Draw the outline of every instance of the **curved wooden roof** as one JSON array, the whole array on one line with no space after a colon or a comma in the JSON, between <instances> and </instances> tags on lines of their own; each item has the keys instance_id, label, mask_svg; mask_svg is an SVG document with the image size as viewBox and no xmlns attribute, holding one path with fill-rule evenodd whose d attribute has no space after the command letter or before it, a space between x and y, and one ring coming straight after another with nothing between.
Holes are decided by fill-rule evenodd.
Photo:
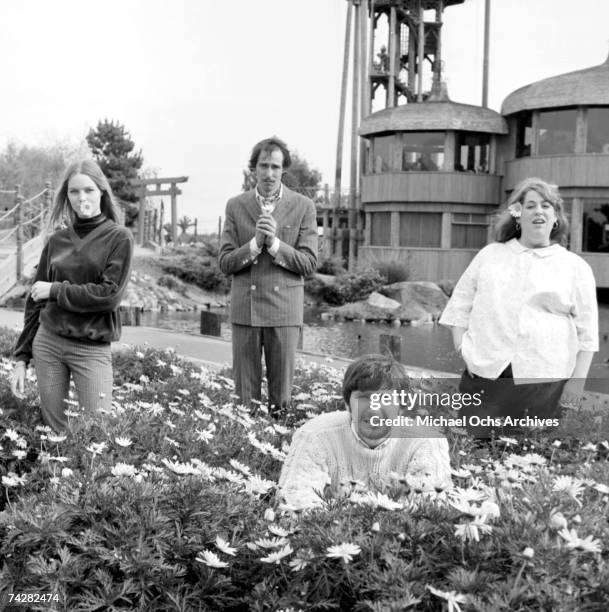
<instances>
[{"instance_id":1,"label":"curved wooden roof","mask_svg":"<svg viewBox=\"0 0 609 612\"><path fill-rule=\"evenodd\" d=\"M369 136L385 132L448 130L452 130L503 134L507 134L507 124L502 116L491 109L448 101L427 101L423 102L415 102L395 107L388 108L369 115L362 120L359 131L361 136Z\"/></svg>"},{"instance_id":2,"label":"curved wooden roof","mask_svg":"<svg viewBox=\"0 0 609 612\"><path fill-rule=\"evenodd\" d=\"M510 115L519 111L581 105L585 106L594 105L609 105L609 56L603 64L585 69L571 72L541 80L525 86L511 93L503 102L501 111L503 115Z\"/></svg>"}]
</instances>

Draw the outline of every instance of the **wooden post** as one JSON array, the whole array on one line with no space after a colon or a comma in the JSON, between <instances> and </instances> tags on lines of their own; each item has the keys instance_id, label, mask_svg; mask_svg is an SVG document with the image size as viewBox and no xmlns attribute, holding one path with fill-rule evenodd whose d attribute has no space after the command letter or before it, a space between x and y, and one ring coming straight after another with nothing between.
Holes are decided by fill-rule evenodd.
<instances>
[{"instance_id":1,"label":"wooden post","mask_svg":"<svg viewBox=\"0 0 609 612\"><path fill-rule=\"evenodd\" d=\"M343 63L339 115L335 173L333 213L333 228L338 227L339 219L338 209L341 203L342 159L343 153L346 100L348 81L350 46L351 18L352 14L352 5L350 0L348 0L345 35Z\"/></svg>"},{"instance_id":2,"label":"wooden post","mask_svg":"<svg viewBox=\"0 0 609 612\"><path fill-rule=\"evenodd\" d=\"M171 213L172 235L172 241L174 246L176 246L178 238L177 231L178 214L177 209L177 188L175 183L171 183L171 189L170 187L171 197Z\"/></svg>"},{"instance_id":3,"label":"wooden post","mask_svg":"<svg viewBox=\"0 0 609 612\"><path fill-rule=\"evenodd\" d=\"M15 203L16 207L14 215L15 215L16 235L16 277L17 281L21 280L23 273L23 203L23 198L20 191L20 185L15 185Z\"/></svg>"},{"instance_id":4,"label":"wooden post","mask_svg":"<svg viewBox=\"0 0 609 612\"><path fill-rule=\"evenodd\" d=\"M432 90L437 90L439 93L441 86L442 69L441 48L441 32L442 24L443 0L437 0L438 3L436 7L436 42L437 44L434 58Z\"/></svg>"},{"instance_id":5,"label":"wooden post","mask_svg":"<svg viewBox=\"0 0 609 612\"><path fill-rule=\"evenodd\" d=\"M379 353L387 355L391 355L396 361L401 362L401 343L402 337L397 335L381 334L379 338Z\"/></svg>"},{"instance_id":6,"label":"wooden post","mask_svg":"<svg viewBox=\"0 0 609 612\"><path fill-rule=\"evenodd\" d=\"M414 95L416 88L416 72L415 72L417 63L416 56L416 41L415 30L411 23L409 23L408 36L409 36L408 45L408 87L411 93Z\"/></svg>"},{"instance_id":7,"label":"wooden post","mask_svg":"<svg viewBox=\"0 0 609 612\"><path fill-rule=\"evenodd\" d=\"M370 17L369 24L368 63L367 86L367 91L368 99L366 100L365 113L367 115L372 113L372 101L373 95L371 92L371 84L370 75L372 74L374 58L374 51L375 17L375 0L370 0L370 11L369 9Z\"/></svg>"},{"instance_id":8,"label":"wooden post","mask_svg":"<svg viewBox=\"0 0 609 612\"><path fill-rule=\"evenodd\" d=\"M423 79L425 40L424 17L424 10L422 0L418 0L419 10L419 29L418 40L418 59L417 99L418 102L423 101Z\"/></svg>"},{"instance_id":9,"label":"wooden post","mask_svg":"<svg viewBox=\"0 0 609 612\"><path fill-rule=\"evenodd\" d=\"M360 52L360 39L358 35L360 28L360 21L361 17L359 0L353 0L355 5L355 20L353 32L353 68L352 113L351 154L350 181L349 208L349 260L348 264L349 270L354 270L356 262L357 218L359 157L359 136L358 132L359 122L359 97L361 69L360 64L361 59Z\"/></svg>"},{"instance_id":10,"label":"wooden post","mask_svg":"<svg viewBox=\"0 0 609 612\"><path fill-rule=\"evenodd\" d=\"M485 0L484 36L483 68L482 95L482 107L488 107L488 92L489 70L489 55L490 33L490 0Z\"/></svg>"},{"instance_id":11,"label":"wooden post","mask_svg":"<svg viewBox=\"0 0 609 612\"><path fill-rule=\"evenodd\" d=\"M53 196L53 191L51 187L51 182L46 180L45 185L45 192L43 198L43 203L45 214L45 216L50 214L52 206ZM42 221L44 222L44 216ZM41 222L41 227L43 224Z\"/></svg>"},{"instance_id":12,"label":"wooden post","mask_svg":"<svg viewBox=\"0 0 609 612\"><path fill-rule=\"evenodd\" d=\"M370 83L368 69L369 62L368 58L367 37L367 21L369 6L369 0L361 0L360 14L360 31L358 34L361 38L361 97L360 106L361 120L371 112L367 109L370 103ZM372 49L370 49L370 55L372 55Z\"/></svg>"},{"instance_id":13,"label":"wooden post","mask_svg":"<svg viewBox=\"0 0 609 612\"><path fill-rule=\"evenodd\" d=\"M215 336L219 337L221 334L221 323L220 316L216 313L211 312L208 310L201 310L200 327L200 334ZM209 309L209 304L207 306Z\"/></svg>"},{"instance_id":14,"label":"wooden post","mask_svg":"<svg viewBox=\"0 0 609 612\"><path fill-rule=\"evenodd\" d=\"M195 243L196 241L196 240L198 232L198 218L195 218L194 225L194 229Z\"/></svg>"},{"instance_id":15,"label":"wooden post","mask_svg":"<svg viewBox=\"0 0 609 612\"><path fill-rule=\"evenodd\" d=\"M220 245L221 238L222 234L222 218L220 215L218 218L218 244Z\"/></svg>"},{"instance_id":16,"label":"wooden post","mask_svg":"<svg viewBox=\"0 0 609 612\"><path fill-rule=\"evenodd\" d=\"M396 8L393 4L390 9L389 30L389 47L388 51L389 55L389 70L386 103L387 108L395 106L395 77L396 39Z\"/></svg>"},{"instance_id":17,"label":"wooden post","mask_svg":"<svg viewBox=\"0 0 609 612\"><path fill-rule=\"evenodd\" d=\"M152 219L152 241L158 244L157 238L158 216L158 209L156 208L155 207Z\"/></svg>"},{"instance_id":18,"label":"wooden post","mask_svg":"<svg viewBox=\"0 0 609 612\"><path fill-rule=\"evenodd\" d=\"M164 202L165 201L161 200L160 208L159 223L159 245L164 248L165 242L164 217Z\"/></svg>"},{"instance_id":19,"label":"wooden post","mask_svg":"<svg viewBox=\"0 0 609 612\"><path fill-rule=\"evenodd\" d=\"M146 189L146 185L141 185L139 192L139 202L138 225L138 244L143 246L144 240L144 221L145 209Z\"/></svg>"}]
</instances>

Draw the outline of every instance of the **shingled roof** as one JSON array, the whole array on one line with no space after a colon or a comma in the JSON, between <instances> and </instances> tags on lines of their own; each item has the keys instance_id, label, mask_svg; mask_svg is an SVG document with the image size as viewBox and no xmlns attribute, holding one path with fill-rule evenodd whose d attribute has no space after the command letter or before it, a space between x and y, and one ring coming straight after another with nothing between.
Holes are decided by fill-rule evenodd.
<instances>
[{"instance_id":1,"label":"shingled roof","mask_svg":"<svg viewBox=\"0 0 609 612\"><path fill-rule=\"evenodd\" d=\"M359 131L360 135L367 136L386 132L448 130L452 130L503 134L507 134L507 124L502 116L491 109L448 101L427 101L423 102L415 102L395 107L387 108L372 114L362 120Z\"/></svg>"},{"instance_id":2,"label":"shingled roof","mask_svg":"<svg viewBox=\"0 0 609 612\"><path fill-rule=\"evenodd\" d=\"M501 111L506 116L525 110L541 109L580 105L584 106L597 105L609 105L609 56L605 62L597 66L544 79L525 86L513 92L504 100Z\"/></svg>"}]
</instances>

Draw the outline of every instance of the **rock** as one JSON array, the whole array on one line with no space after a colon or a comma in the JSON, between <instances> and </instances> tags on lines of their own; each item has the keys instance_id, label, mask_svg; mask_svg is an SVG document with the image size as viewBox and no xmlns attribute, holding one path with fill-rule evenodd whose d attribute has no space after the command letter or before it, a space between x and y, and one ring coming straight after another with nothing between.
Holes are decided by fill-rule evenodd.
<instances>
[{"instance_id":1,"label":"rock","mask_svg":"<svg viewBox=\"0 0 609 612\"><path fill-rule=\"evenodd\" d=\"M451 297L456 283L456 281L449 279L443 279L438 282L438 285L443 292L448 296Z\"/></svg>"},{"instance_id":2,"label":"rock","mask_svg":"<svg viewBox=\"0 0 609 612\"><path fill-rule=\"evenodd\" d=\"M371 306L383 309L390 310L394 310L402 305L400 302L390 298L384 296L377 292L372 292L368 297L367 301Z\"/></svg>"},{"instance_id":3,"label":"rock","mask_svg":"<svg viewBox=\"0 0 609 612\"><path fill-rule=\"evenodd\" d=\"M431 317L431 321L439 318L448 301L448 297L436 283L418 281L416 282L409 281L405 281L385 286L380 290L384 295L401 303L403 308L407 310L410 316L409 320L425 321L429 320L428 313Z\"/></svg>"}]
</instances>

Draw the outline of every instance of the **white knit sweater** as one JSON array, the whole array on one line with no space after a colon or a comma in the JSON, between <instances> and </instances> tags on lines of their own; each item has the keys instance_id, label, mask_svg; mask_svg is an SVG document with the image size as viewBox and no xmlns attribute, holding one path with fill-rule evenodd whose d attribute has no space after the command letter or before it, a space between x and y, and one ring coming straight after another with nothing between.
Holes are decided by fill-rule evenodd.
<instances>
[{"instance_id":1,"label":"white knit sweater","mask_svg":"<svg viewBox=\"0 0 609 612\"><path fill-rule=\"evenodd\" d=\"M323 492L327 484L335 495L339 492L341 483L358 480L373 489L382 490L392 481L391 473L421 477L446 487L451 485L450 464L447 440L441 437L414 437L404 438L390 437L375 449L370 448L357 438L351 427L351 417L348 411L339 411L318 415L296 430L279 478L279 491L287 503L299 508L307 508L321 505L322 501L316 491Z\"/></svg>"}]
</instances>

